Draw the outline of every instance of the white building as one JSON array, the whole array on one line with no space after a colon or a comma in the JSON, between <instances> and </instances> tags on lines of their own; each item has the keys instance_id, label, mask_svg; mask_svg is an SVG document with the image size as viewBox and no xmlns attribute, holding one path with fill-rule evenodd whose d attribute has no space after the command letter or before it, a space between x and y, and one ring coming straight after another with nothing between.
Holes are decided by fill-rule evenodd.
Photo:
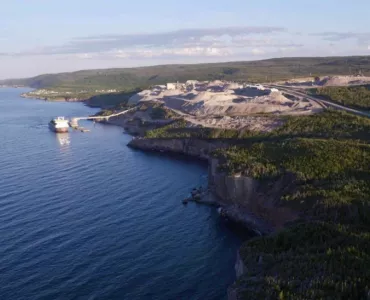
<instances>
[{"instance_id":1,"label":"white building","mask_svg":"<svg viewBox=\"0 0 370 300\"><path fill-rule=\"evenodd\" d=\"M187 80L186 83L187 86L192 85L194 86L200 82L196 80Z\"/></svg>"},{"instance_id":2,"label":"white building","mask_svg":"<svg viewBox=\"0 0 370 300\"><path fill-rule=\"evenodd\" d=\"M177 88L177 84L175 83L167 83L167 90L176 90Z\"/></svg>"}]
</instances>

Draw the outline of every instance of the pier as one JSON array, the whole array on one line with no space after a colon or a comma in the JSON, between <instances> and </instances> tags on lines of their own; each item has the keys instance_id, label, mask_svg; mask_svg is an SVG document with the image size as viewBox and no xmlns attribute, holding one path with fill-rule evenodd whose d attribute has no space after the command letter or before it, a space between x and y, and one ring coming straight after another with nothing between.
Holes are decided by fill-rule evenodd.
<instances>
[{"instance_id":1,"label":"pier","mask_svg":"<svg viewBox=\"0 0 370 300\"><path fill-rule=\"evenodd\" d=\"M137 108L132 108L130 109L116 113L106 116L95 116L81 117L77 117L71 118L70 122L69 123L70 127L74 128L75 129L79 129L78 121L83 120L103 120L108 121L110 118L115 117L126 114L126 113L135 109Z\"/></svg>"}]
</instances>

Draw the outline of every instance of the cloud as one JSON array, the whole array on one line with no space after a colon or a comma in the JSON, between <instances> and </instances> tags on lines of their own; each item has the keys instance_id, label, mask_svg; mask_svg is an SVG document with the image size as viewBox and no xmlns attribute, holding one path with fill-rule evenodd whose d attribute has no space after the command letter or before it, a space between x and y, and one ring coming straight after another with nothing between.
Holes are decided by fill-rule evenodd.
<instances>
[{"instance_id":1,"label":"cloud","mask_svg":"<svg viewBox=\"0 0 370 300\"><path fill-rule=\"evenodd\" d=\"M324 40L332 42L336 42L350 39L354 39L361 45L367 44L370 40L370 32L357 33L355 32L324 32L320 33L315 33L311 35L322 37Z\"/></svg>"},{"instance_id":2,"label":"cloud","mask_svg":"<svg viewBox=\"0 0 370 300\"><path fill-rule=\"evenodd\" d=\"M94 56L98 58L128 58L132 59L149 58L154 58L165 57L169 58L174 57L219 57L231 55L232 51L224 48L200 47L189 47L187 48L175 48L153 49L144 49L126 50L122 49L110 51L106 53L96 53Z\"/></svg>"},{"instance_id":3,"label":"cloud","mask_svg":"<svg viewBox=\"0 0 370 300\"><path fill-rule=\"evenodd\" d=\"M260 39L252 38L245 36L237 36L232 39L233 47L245 48L249 47L254 48L264 47L275 48L283 47L288 48L296 48L303 47L303 44L299 43L296 43L289 41L282 40L281 38L277 39L278 38L268 38Z\"/></svg>"},{"instance_id":4,"label":"cloud","mask_svg":"<svg viewBox=\"0 0 370 300\"><path fill-rule=\"evenodd\" d=\"M224 56L233 47L254 47L254 43L260 44L264 42L257 40L248 39L247 36L259 36L284 33L286 29L279 27L260 26L262 27L230 27L199 29L187 29L158 33L125 34L123 35L102 35L74 38L67 43L62 45L45 47L16 53L9 53L9 55L18 56L45 55L70 54L75 54L82 58L90 58L87 53L96 53L108 55L113 53L117 57L124 58L134 55L129 52L134 52L136 56L142 55L144 57L153 55L156 56L158 52L164 55L193 56L197 55L216 56Z\"/></svg>"},{"instance_id":5,"label":"cloud","mask_svg":"<svg viewBox=\"0 0 370 300\"><path fill-rule=\"evenodd\" d=\"M265 54L265 51L261 49L257 48L253 48L255 49L252 49L251 53L254 55L261 55Z\"/></svg>"}]
</instances>

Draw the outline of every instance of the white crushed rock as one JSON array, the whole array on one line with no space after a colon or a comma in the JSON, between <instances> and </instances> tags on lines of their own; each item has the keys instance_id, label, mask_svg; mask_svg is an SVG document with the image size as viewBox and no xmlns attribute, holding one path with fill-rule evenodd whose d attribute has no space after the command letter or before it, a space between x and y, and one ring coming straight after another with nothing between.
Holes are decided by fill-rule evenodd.
<instances>
[{"instance_id":1,"label":"white crushed rock","mask_svg":"<svg viewBox=\"0 0 370 300\"><path fill-rule=\"evenodd\" d=\"M169 108L194 116L215 116L219 115L236 116L263 113L277 113L292 114L303 111L307 113L316 111L319 107L315 102L295 100L288 99L280 92L275 89L271 90L260 85L255 86L217 80L212 82L204 82L188 81L188 84L176 84L176 89L170 89L163 88L159 91L157 86L155 90L145 90L133 96L129 101L130 104L136 104L142 101L158 101L163 103Z\"/></svg>"}]
</instances>

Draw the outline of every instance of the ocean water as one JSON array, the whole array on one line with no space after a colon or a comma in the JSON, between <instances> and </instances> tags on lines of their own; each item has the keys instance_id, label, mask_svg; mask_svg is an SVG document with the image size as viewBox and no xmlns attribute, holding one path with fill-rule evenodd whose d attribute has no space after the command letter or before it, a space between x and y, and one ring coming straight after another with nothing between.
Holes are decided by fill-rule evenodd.
<instances>
[{"instance_id":1,"label":"ocean water","mask_svg":"<svg viewBox=\"0 0 370 300\"><path fill-rule=\"evenodd\" d=\"M207 166L192 160L136 151L126 146L131 138L118 127L87 122L80 124L92 131L88 133L72 132L65 134L56 134L49 131L47 124L53 116L86 116L97 111L80 103L55 103L19 98L24 89L0 89L0 299L162 299L225 299L227 287L235 280L234 265L237 249L245 236L241 236L219 218L214 208L192 204L183 207L181 200L188 195L191 188L202 183L207 172Z\"/></svg>"}]
</instances>

